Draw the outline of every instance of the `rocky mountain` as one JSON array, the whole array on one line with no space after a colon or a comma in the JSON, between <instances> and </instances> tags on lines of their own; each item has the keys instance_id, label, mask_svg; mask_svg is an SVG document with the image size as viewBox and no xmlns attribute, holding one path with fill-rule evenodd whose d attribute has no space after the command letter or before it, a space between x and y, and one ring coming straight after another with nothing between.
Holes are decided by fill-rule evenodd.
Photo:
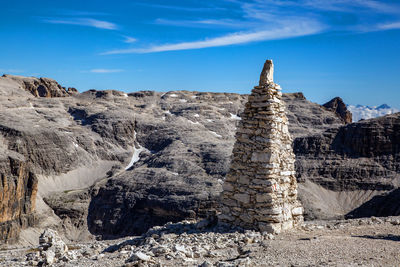
<instances>
[{"instance_id":1,"label":"rocky mountain","mask_svg":"<svg viewBox=\"0 0 400 267\"><path fill-rule=\"evenodd\" d=\"M6 78L2 80L8 80L16 83L20 88L26 90L24 91L30 92L33 96L38 97L65 97L71 95L79 93L75 88L69 88L67 89L58 84L55 80L47 78L40 78L19 76L9 75L6 74L1 77Z\"/></svg>"},{"instance_id":2,"label":"rocky mountain","mask_svg":"<svg viewBox=\"0 0 400 267\"><path fill-rule=\"evenodd\" d=\"M396 109L397 108L392 108L386 104L383 104L377 107L373 107L362 105L348 105L347 108L353 115L353 122L357 122L363 119L369 119L378 117L399 112L400 112L400 110Z\"/></svg>"},{"instance_id":3,"label":"rocky mountain","mask_svg":"<svg viewBox=\"0 0 400 267\"><path fill-rule=\"evenodd\" d=\"M348 109L343 101L340 97L336 97L322 106L328 109L336 113L339 117L343 119L346 124L352 122L352 114Z\"/></svg>"},{"instance_id":4,"label":"rocky mountain","mask_svg":"<svg viewBox=\"0 0 400 267\"><path fill-rule=\"evenodd\" d=\"M109 238L142 233L152 226L187 218L206 217L216 209L221 186L229 167L236 127L248 95L179 91L166 92L142 91L128 94L112 90L101 91L91 90L79 94L74 89L66 89L47 79L26 78L6 75L0 78L0 123L2 188L0 188L0 240L15 241L20 231L20 242L28 243L37 238L44 227L53 226L70 240L87 240L95 237ZM399 156L399 114L347 125L337 112L308 101L301 93L282 95L288 110L289 130L293 138L300 198L305 208L306 218L323 218L342 217L376 196L388 193L396 188L400 177Z\"/></svg>"},{"instance_id":5,"label":"rocky mountain","mask_svg":"<svg viewBox=\"0 0 400 267\"><path fill-rule=\"evenodd\" d=\"M302 198L304 205L315 207L309 210L309 217L320 218L327 218L336 213L338 215L349 212L361 205L372 197L398 188L400 166L399 161L400 137L399 133L400 113L383 117L350 124L334 129L330 129L318 135L298 138L294 140L294 151L297 157L297 175L303 189L309 193L307 197L303 193ZM310 188L315 185L322 186L325 190L311 192ZM317 208L318 204L322 206Z\"/></svg>"}]
</instances>

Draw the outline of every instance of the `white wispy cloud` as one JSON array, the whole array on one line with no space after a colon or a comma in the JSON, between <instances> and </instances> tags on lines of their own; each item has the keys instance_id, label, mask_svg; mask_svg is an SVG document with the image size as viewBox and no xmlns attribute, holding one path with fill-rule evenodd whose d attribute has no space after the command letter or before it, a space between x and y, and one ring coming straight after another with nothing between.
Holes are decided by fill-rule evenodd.
<instances>
[{"instance_id":1,"label":"white wispy cloud","mask_svg":"<svg viewBox=\"0 0 400 267\"><path fill-rule=\"evenodd\" d=\"M394 22L383 24L379 24L377 27L378 29L383 30L400 29L400 21L396 21L398 22Z\"/></svg>"},{"instance_id":2,"label":"white wispy cloud","mask_svg":"<svg viewBox=\"0 0 400 267\"><path fill-rule=\"evenodd\" d=\"M154 24L173 26L184 27L196 27L203 28L208 27L212 28L216 27L231 28L247 28L252 25L247 21L236 20L230 19L210 19L188 20L175 20L160 18L159 18L154 21Z\"/></svg>"},{"instance_id":3,"label":"white wispy cloud","mask_svg":"<svg viewBox=\"0 0 400 267\"><path fill-rule=\"evenodd\" d=\"M125 71L122 69L104 69L100 68L98 69L92 69L88 72L95 73L115 73L121 72Z\"/></svg>"},{"instance_id":4,"label":"white wispy cloud","mask_svg":"<svg viewBox=\"0 0 400 267\"><path fill-rule=\"evenodd\" d=\"M124 39L123 42L128 43L133 43L137 41L137 39L129 36L123 36Z\"/></svg>"},{"instance_id":5,"label":"white wispy cloud","mask_svg":"<svg viewBox=\"0 0 400 267\"><path fill-rule=\"evenodd\" d=\"M146 3L133 3L136 5L145 6L145 7L161 9L166 9L179 11L192 12L208 12L226 10L225 8L217 6L212 6L198 7L200 6L192 7L185 6L171 5L156 4Z\"/></svg>"},{"instance_id":6,"label":"white wispy cloud","mask_svg":"<svg viewBox=\"0 0 400 267\"><path fill-rule=\"evenodd\" d=\"M75 16L86 17L91 16L89 17L96 16L105 16L110 15L109 13L94 11L87 11L70 9L61 8L63 9L58 9L54 11L57 14L64 16Z\"/></svg>"},{"instance_id":7,"label":"white wispy cloud","mask_svg":"<svg viewBox=\"0 0 400 267\"><path fill-rule=\"evenodd\" d=\"M118 29L118 25L114 23L102 20L95 19L91 18L61 18L63 19L55 18L45 18L41 20L46 23L57 24L77 25L82 26L92 27L101 29L114 30Z\"/></svg>"},{"instance_id":8,"label":"white wispy cloud","mask_svg":"<svg viewBox=\"0 0 400 267\"><path fill-rule=\"evenodd\" d=\"M340 11L347 12L360 11L360 8L364 9L368 9L372 10L376 12L391 13L395 13L399 11L398 7L385 3L381 1L369 0L304 0L303 2L306 6L311 7L315 9L329 10L334 11Z\"/></svg>"},{"instance_id":9,"label":"white wispy cloud","mask_svg":"<svg viewBox=\"0 0 400 267\"><path fill-rule=\"evenodd\" d=\"M230 13L221 13L217 6L213 7L214 13L208 17L201 17L186 19L189 16L180 16L185 19L157 18L152 22L156 24L183 27L230 29L225 35L194 40L141 47L109 50L103 53L103 55L159 52L206 48L233 45L303 36L328 32L339 31L353 33L360 33L370 31L377 31L399 28L400 12L400 4L395 2L386 2L375 0L249 0L245 1L239 0L221 0L213 2L215 5L223 3L221 10L225 9L229 4ZM142 5L154 8L162 8L178 10L183 12L190 11L196 7L155 5L142 3ZM383 17L388 21L395 21L392 23L381 23ZM211 8L198 6L200 8Z\"/></svg>"},{"instance_id":10,"label":"white wispy cloud","mask_svg":"<svg viewBox=\"0 0 400 267\"><path fill-rule=\"evenodd\" d=\"M117 54L144 53L148 53L180 50L199 49L204 48L225 46L230 45L241 44L259 41L272 40L297 37L307 35L318 33L323 29L323 25L317 23L307 22L298 22L294 25L286 25L280 28L250 32L239 32L215 38L208 39L200 41L184 42L173 44L167 44L145 48L122 49L105 52L104 55Z\"/></svg>"},{"instance_id":11,"label":"white wispy cloud","mask_svg":"<svg viewBox=\"0 0 400 267\"><path fill-rule=\"evenodd\" d=\"M249 1L241 4L244 6L248 5L252 6L256 6L260 8L265 9L271 8L273 10L277 8L296 7L314 10L339 11L342 12L351 12L362 11L359 9L369 9L376 12L393 13L399 12L398 5L397 7L391 4L385 3L381 1L371 0L255 0L253 1ZM237 3L241 3L239 0Z\"/></svg>"}]
</instances>

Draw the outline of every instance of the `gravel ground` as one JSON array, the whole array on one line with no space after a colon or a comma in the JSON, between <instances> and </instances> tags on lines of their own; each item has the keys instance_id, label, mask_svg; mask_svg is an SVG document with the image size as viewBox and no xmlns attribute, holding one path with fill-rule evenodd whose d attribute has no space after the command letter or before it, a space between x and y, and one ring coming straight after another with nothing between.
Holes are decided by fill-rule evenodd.
<instances>
[{"instance_id":1,"label":"gravel ground","mask_svg":"<svg viewBox=\"0 0 400 267\"><path fill-rule=\"evenodd\" d=\"M209 221L185 221L153 228L144 235L139 237L132 237L109 241L97 241L90 243L68 244L69 251L55 259L51 266L203 266L305 266L400 266L400 217L373 218L332 221L320 221L306 222L301 228L275 236L270 234L251 231L241 231L237 229L229 229L220 225L214 225ZM0 266L16 266L45 265L46 259L41 253L39 248L19 248L3 247L0 251Z\"/></svg>"}]
</instances>

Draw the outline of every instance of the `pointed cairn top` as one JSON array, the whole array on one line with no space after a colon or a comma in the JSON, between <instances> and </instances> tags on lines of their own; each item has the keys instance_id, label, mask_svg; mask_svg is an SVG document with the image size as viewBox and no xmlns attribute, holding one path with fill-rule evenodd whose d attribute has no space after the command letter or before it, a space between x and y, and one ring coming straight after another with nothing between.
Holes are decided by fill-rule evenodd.
<instances>
[{"instance_id":1,"label":"pointed cairn top","mask_svg":"<svg viewBox=\"0 0 400 267\"><path fill-rule=\"evenodd\" d=\"M259 82L259 86L263 86L273 83L273 73L274 69L273 62L272 60L266 60L263 69L261 73Z\"/></svg>"}]
</instances>

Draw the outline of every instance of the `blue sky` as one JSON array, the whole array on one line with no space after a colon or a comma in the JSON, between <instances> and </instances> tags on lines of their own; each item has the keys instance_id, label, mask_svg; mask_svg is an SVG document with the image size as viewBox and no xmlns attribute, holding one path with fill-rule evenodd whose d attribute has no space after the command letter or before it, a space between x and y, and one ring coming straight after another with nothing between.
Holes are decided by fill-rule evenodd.
<instances>
[{"instance_id":1,"label":"blue sky","mask_svg":"<svg viewBox=\"0 0 400 267\"><path fill-rule=\"evenodd\" d=\"M81 91L92 89L116 89L128 92L140 90L188 90L247 93L256 85L264 60L271 58L275 63L275 81L281 85L284 92L302 91L312 102L323 103L338 95L350 104L378 105L384 103L400 109L400 1L354 0L260 0L240 1L236 0L134 1L75 1L19 1L2 1L0 12L0 73L54 78L64 86L75 87Z\"/></svg>"}]
</instances>

